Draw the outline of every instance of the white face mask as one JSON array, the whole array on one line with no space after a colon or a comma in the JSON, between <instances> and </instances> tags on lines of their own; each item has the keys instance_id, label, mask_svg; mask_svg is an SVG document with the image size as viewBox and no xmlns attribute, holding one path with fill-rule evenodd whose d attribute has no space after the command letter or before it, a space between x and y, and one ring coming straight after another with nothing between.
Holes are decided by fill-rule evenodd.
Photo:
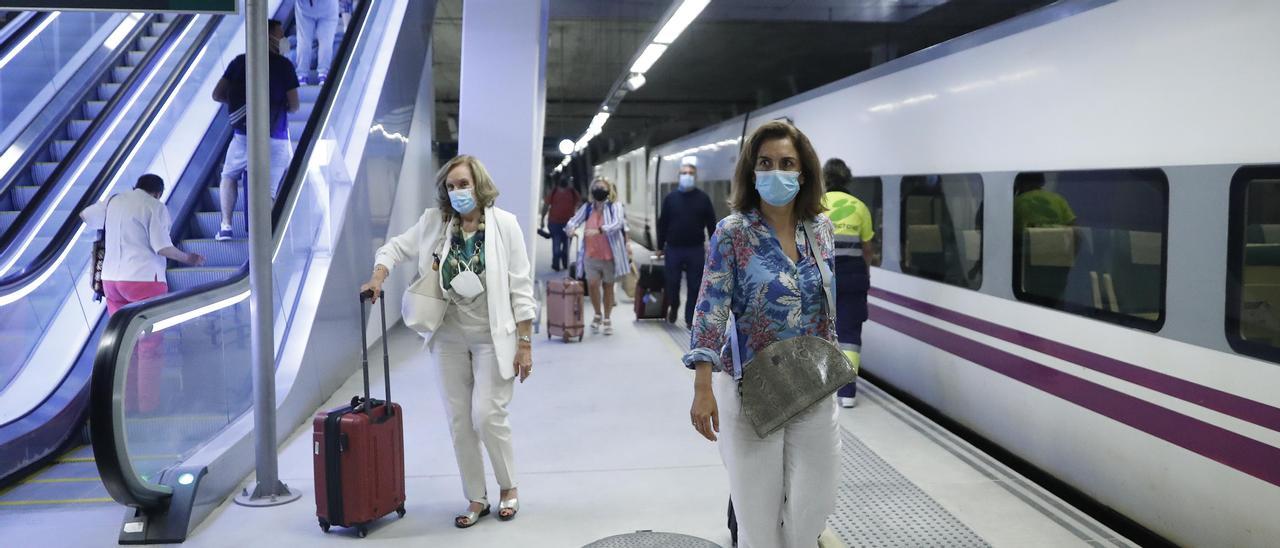
<instances>
[{"instance_id":1,"label":"white face mask","mask_svg":"<svg viewBox=\"0 0 1280 548\"><path fill-rule=\"evenodd\" d=\"M291 50L291 46L290 42L287 37L283 37L277 41L277 53L282 56L288 57Z\"/></svg>"},{"instance_id":2,"label":"white face mask","mask_svg":"<svg viewBox=\"0 0 1280 548\"><path fill-rule=\"evenodd\" d=\"M464 270L453 277L450 284L452 289L460 296L467 299L471 299L481 295L484 291L484 287L479 277L473 272L469 270Z\"/></svg>"}]
</instances>

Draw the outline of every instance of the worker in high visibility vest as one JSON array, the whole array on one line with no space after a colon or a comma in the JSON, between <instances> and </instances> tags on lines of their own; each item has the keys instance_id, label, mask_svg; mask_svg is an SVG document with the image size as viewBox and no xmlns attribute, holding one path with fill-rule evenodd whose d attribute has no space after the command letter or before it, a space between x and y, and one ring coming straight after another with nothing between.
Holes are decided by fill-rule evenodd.
<instances>
[{"instance_id":1,"label":"worker in high visibility vest","mask_svg":"<svg viewBox=\"0 0 1280 548\"><path fill-rule=\"evenodd\" d=\"M852 173L841 159L831 158L823 166L823 177L829 191L823 197L826 213L834 225L835 243L835 276L837 304L837 333L840 347L856 368L860 365L861 333L862 325L868 318L867 298L869 287L869 265L875 261L874 231L872 215L868 207L851 193ZM856 383L850 383L837 391L841 407L850 408L856 404Z\"/></svg>"}]
</instances>

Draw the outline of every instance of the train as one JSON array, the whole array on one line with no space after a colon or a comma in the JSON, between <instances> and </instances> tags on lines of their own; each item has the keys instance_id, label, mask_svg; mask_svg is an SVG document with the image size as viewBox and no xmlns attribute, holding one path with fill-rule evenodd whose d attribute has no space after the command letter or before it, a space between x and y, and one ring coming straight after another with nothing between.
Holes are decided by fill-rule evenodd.
<instances>
[{"instance_id":1,"label":"train","mask_svg":"<svg viewBox=\"0 0 1280 548\"><path fill-rule=\"evenodd\" d=\"M1085 0L1060 2L887 63L660 145L640 148L595 165L595 173L617 182L633 240L652 247L660 200L674 188L683 158L696 157L700 186L726 216L731 177L745 136L764 122L786 118L809 137L822 159L842 158L857 175L854 193L872 208L881 260L871 268L870 318L864 328L863 368L876 378L1138 525L1176 544L1192 546L1266 546L1280 534L1280 360L1280 70L1280 2L1265 0Z\"/></svg>"}]
</instances>

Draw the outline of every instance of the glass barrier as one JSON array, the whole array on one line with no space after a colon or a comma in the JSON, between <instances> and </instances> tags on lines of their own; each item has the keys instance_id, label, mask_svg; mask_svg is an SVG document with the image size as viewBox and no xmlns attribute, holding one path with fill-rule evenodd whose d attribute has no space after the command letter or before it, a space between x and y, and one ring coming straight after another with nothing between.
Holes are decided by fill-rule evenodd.
<instances>
[{"instance_id":1,"label":"glass barrier","mask_svg":"<svg viewBox=\"0 0 1280 548\"><path fill-rule=\"evenodd\" d=\"M16 132L11 130L15 122L36 115L29 108L39 109L40 105L32 104L42 97L47 97L79 69L76 59L81 61L103 44L102 28L119 25L126 16L112 13L70 11L52 13L18 42L13 50L0 53L0 149L7 148Z\"/></svg>"},{"instance_id":2,"label":"glass barrier","mask_svg":"<svg viewBox=\"0 0 1280 548\"><path fill-rule=\"evenodd\" d=\"M140 481L154 483L161 472L183 460L250 409L252 402L252 369L249 289L247 277L230 284L160 302L122 329L121 349L128 361L116 364L116 376L123 375L123 391L117 392L114 412L120 417L124 455ZM346 166L347 147L352 141L354 120L363 103L380 91L360 84L378 52L369 39L358 44L350 62L350 71L330 80L337 85L328 117L323 117L310 142L301 142L297 154L310 153L293 193L294 200L277 227L277 247L272 262L275 341L277 356L284 346L312 266L330 257L334 239L332 212L343 210L354 176ZM391 16L394 2L371 0L368 16L374 29ZM139 335L131 346L129 340L134 332Z\"/></svg>"}]
</instances>

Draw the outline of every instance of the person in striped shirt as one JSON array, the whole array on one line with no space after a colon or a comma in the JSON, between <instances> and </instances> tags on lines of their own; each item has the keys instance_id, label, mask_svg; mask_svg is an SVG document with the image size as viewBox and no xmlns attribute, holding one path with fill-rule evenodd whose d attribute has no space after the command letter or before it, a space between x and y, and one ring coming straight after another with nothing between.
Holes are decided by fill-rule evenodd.
<instances>
[{"instance_id":1,"label":"person in striped shirt","mask_svg":"<svg viewBox=\"0 0 1280 548\"><path fill-rule=\"evenodd\" d=\"M595 317L591 325L592 333L613 334L611 315L614 304L615 282L629 273L630 267L626 230L625 210L623 204L617 202L615 187L608 179L602 177L594 180L590 187L590 200L580 208L565 228L565 233L572 237L579 226L585 226L583 243L578 250L575 276L586 279Z\"/></svg>"}]
</instances>

